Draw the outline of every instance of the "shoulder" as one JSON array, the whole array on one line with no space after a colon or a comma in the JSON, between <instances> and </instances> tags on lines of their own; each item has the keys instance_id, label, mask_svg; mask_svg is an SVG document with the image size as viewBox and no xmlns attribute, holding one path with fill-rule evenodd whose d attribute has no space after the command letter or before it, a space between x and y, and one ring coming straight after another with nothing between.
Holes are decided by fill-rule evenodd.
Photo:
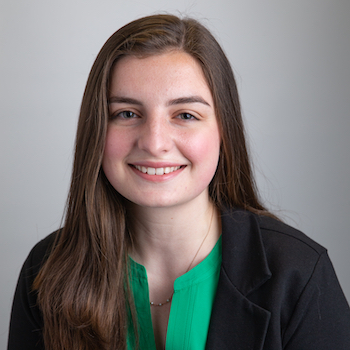
<instances>
[{"instance_id":1,"label":"shoulder","mask_svg":"<svg viewBox=\"0 0 350 350\"><path fill-rule=\"evenodd\" d=\"M37 303L37 294L33 287L33 283L41 268L48 256L59 232L58 231L51 234L36 244L32 249L23 265L17 284L12 307L8 345L8 349L35 349L43 349L41 331L43 324L42 316Z\"/></svg>"},{"instance_id":2,"label":"shoulder","mask_svg":"<svg viewBox=\"0 0 350 350\"><path fill-rule=\"evenodd\" d=\"M300 290L307 284L317 267L321 264L326 269L333 269L325 248L300 231L274 218L255 214L241 209L224 211L222 220L223 226L223 259L225 267L237 282L237 286L241 285L245 286L247 278L258 279L263 276L268 279L270 283L277 283L282 287L289 283L294 284L294 291L299 286ZM241 288L247 292L249 288Z\"/></svg>"},{"instance_id":3,"label":"shoulder","mask_svg":"<svg viewBox=\"0 0 350 350\"><path fill-rule=\"evenodd\" d=\"M327 254L327 250L319 244L302 232L282 222L270 217L264 216L256 216L256 219L259 225L261 237L263 242L267 258L271 260L278 258L278 262L288 261L292 262L296 266L302 265L304 268L310 264L310 269L320 258L320 257Z\"/></svg>"},{"instance_id":4,"label":"shoulder","mask_svg":"<svg viewBox=\"0 0 350 350\"><path fill-rule=\"evenodd\" d=\"M321 286L319 276L334 275L333 266L328 256L327 249L319 244L302 232L282 222L272 218L258 216L257 219L268 265L272 274L271 283L276 282L286 290L291 289L295 291L297 295L303 292L306 285L313 286Z\"/></svg>"},{"instance_id":5,"label":"shoulder","mask_svg":"<svg viewBox=\"0 0 350 350\"><path fill-rule=\"evenodd\" d=\"M270 304L271 310L275 307L275 303L279 299L280 305L278 312L284 332L284 341L297 349L309 348L313 346L318 349L328 348L345 349L350 342L349 324L350 320L350 309L338 280L331 261L325 248L298 230L289 226L282 222L268 217L257 217L259 223L262 240L271 274L271 278L266 284L263 294L266 299L274 290L275 294ZM256 300L262 300L257 293Z\"/></svg>"},{"instance_id":6,"label":"shoulder","mask_svg":"<svg viewBox=\"0 0 350 350\"><path fill-rule=\"evenodd\" d=\"M26 301L25 305L29 308L33 307L34 309L36 306L36 293L33 289L33 283L41 268L47 259L50 253L52 247L59 232L60 231L56 231L37 243L32 249L29 254L22 267L18 281L17 286L15 298L16 303L16 296L17 294L22 296L21 298L17 298L18 299L22 300L22 305L24 300Z\"/></svg>"},{"instance_id":7,"label":"shoulder","mask_svg":"<svg viewBox=\"0 0 350 350\"><path fill-rule=\"evenodd\" d=\"M323 254L326 250L325 248L297 229L292 227L285 223L271 217L265 216L260 216L255 215L260 227L262 236L268 241L275 241L280 244L294 247L294 246L315 252L315 254Z\"/></svg>"},{"instance_id":8,"label":"shoulder","mask_svg":"<svg viewBox=\"0 0 350 350\"><path fill-rule=\"evenodd\" d=\"M223 217L227 217L226 221L230 222L229 226L232 226L234 230L238 228L244 236L244 239L249 242L254 239L262 244L267 257L280 256L284 259L298 259L302 256L317 260L319 256L327 252L326 248L316 242L298 229L292 227L287 224L272 217L257 214L244 210L237 209L223 213ZM240 234L235 231L235 235Z\"/></svg>"},{"instance_id":9,"label":"shoulder","mask_svg":"<svg viewBox=\"0 0 350 350\"><path fill-rule=\"evenodd\" d=\"M258 215L247 211L238 209L224 212L222 218L223 228L222 239L223 270L233 286L249 301L270 313L271 317L269 334L268 338L272 340L282 336L284 344L289 344L292 349L308 349L312 348L323 349L330 348L345 349L344 344L350 344L349 324L350 320L350 310L337 278L326 249L300 231L282 222L270 217ZM328 342L322 342L326 336ZM266 348L276 348L274 345Z\"/></svg>"},{"instance_id":10,"label":"shoulder","mask_svg":"<svg viewBox=\"0 0 350 350\"><path fill-rule=\"evenodd\" d=\"M31 269L31 275L36 275L39 271L41 267L46 260L51 251L51 249L55 242L57 237L61 231L59 230L50 234L43 239L38 242L31 250L24 264L24 268Z\"/></svg>"}]
</instances>

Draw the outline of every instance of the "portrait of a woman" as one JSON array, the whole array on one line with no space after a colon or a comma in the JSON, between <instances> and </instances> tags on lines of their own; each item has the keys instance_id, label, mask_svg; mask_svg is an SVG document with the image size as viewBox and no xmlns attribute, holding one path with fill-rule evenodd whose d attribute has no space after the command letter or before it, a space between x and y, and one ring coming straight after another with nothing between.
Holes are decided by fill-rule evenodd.
<instances>
[{"instance_id":1,"label":"portrait of a woman","mask_svg":"<svg viewBox=\"0 0 350 350\"><path fill-rule=\"evenodd\" d=\"M236 82L229 62L220 46L208 29L194 19L161 14L140 18L122 27L107 40L93 64L82 101L76 139L74 163L65 220L62 228L48 236L34 247L23 266L14 298L8 345L8 350L43 349L52 350L183 349L327 350L350 349L350 310L325 249L299 231L289 226L264 207L258 195L249 157Z\"/></svg>"}]
</instances>

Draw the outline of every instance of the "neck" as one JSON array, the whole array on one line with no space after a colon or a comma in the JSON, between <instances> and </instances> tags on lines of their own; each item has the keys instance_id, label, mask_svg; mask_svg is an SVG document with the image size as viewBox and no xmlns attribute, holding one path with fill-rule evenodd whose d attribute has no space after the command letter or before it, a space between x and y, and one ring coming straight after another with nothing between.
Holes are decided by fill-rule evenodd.
<instances>
[{"instance_id":1,"label":"neck","mask_svg":"<svg viewBox=\"0 0 350 350\"><path fill-rule=\"evenodd\" d=\"M156 273L159 276L171 276L171 279L175 279L186 271L193 258L194 260L190 268L195 266L207 256L215 244L221 232L219 216L217 210L209 200L205 201L202 200L197 202L194 201L189 204L168 208L147 208L136 206L132 206L130 212L130 217L132 217L132 231L134 244L131 250L130 254L133 259L146 267L148 274ZM200 249L196 257L195 255L199 247Z\"/></svg>"}]
</instances>

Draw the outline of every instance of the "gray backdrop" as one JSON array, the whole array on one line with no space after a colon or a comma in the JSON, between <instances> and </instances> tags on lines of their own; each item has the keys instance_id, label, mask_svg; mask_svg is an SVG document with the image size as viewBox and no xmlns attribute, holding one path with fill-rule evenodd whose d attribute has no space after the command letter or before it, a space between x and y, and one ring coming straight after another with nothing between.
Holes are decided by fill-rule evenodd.
<instances>
[{"instance_id":1,"label":"gray backdrop","mask_svg":"<svg viewBox=\"0 0 350 350\"><path fill-rule=\"evenodd\" d=\"M107 38L122 25L140 16L161 12L182 13L201 19L215 33L230 59L237 77L258 184L266 205L286 221L302 230L318 242L327 247L348 300L350 296L349 268L350 264L350 184L349 138L350 58L350 0L296 0L292 1L230 0L177 1L169 0L126 1L110 0L35 0L0 0L1 52L0 58L1 112L0 141L1 145L0 214L1 225L0 349L5 348L11 303L16 281L22 264L31 247L39 240L59 227L69 184L74 139L79 106L89 70L98 51Z\"/></svg>"}]
</instances>

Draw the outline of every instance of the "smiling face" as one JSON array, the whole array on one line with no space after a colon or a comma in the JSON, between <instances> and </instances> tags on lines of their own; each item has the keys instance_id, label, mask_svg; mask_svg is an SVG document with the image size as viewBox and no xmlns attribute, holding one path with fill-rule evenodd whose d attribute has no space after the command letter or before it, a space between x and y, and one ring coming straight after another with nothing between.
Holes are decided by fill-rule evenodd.
<instances>
[{"instance_id":1,"label":"smiling face","mask_svg":"<svg viewBox=\"0 0 350 350\"><path fill-rule=\"evenodd\" d=\"M141 59L129 56L120 59L112 71L109 100L110 119L107 132L103 163L103 170L110 183L121 195L137 205L152 207L169 207L183 204L209 200L208 187L215 173L218 162L220 146L220 135L211 93L198 62L188 54L178 51L174 51Z\"/></svg>"}]
</instances>

